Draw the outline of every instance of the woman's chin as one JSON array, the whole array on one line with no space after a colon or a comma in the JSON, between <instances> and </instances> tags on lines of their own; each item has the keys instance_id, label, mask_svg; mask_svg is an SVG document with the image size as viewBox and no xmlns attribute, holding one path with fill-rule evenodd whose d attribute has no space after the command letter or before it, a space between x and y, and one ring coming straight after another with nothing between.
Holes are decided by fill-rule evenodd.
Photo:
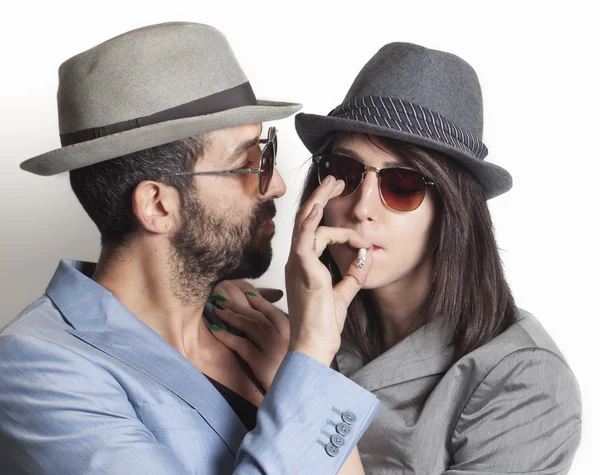
<instances>
[{"instance_id":1,"label":"woman's chin","mask_svg":"<svg viewBox=\"0 0 600 475\"><path fill-rule=\"evenodd\" d=\"M370 290L378 288L383 285L383 281L382 276L376 275L379 274L372 269L371 270L362 288L364 290ZM344 259L345 261L341 267L337 261L336 264L342 276L347 274L347 272L353 263L354 262ZM342 273L341 269L345 270Z\"/></svg>"},{"instance_id":2,"label":"woman's chin","mask_svg":"<svg viewBox=\"0 0 600 475\"><path fill-rule=\"evenodd\" d=\"M367 277L365 283L362 288L364 290L372 290L380 288L386 285L387 282L381 276L372 274L372 270L371 273Z\"/></svg>"}]
</instances>

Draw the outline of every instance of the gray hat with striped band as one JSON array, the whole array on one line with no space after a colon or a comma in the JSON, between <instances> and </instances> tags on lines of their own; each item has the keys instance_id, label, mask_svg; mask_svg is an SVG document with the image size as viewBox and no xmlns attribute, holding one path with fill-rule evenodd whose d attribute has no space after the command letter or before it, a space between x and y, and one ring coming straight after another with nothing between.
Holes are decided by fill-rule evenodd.
<instances>
[{"instance_id":1,"label":"gray hat with striped band","mask_svg":"<svg viewBox=\"0 0 600 475\"><path fill-rule=\"evenodd\" d=\"M408 43L390 43L381 48L364 66L354 81L343 102L326 116L301 113L296 116L296 129L305 146L313 153L317 153L328 136L335 131L365 133L394 139L442 152L464 165L480 181L488 199L497 196L509 190L512 185L511 175L502 167L483 161L488 152L482 141L483 125L483 110L481 90L476 73L470 65L455 55Z\"/></svg>"},{"instance_id":2,"label":"gray hat with striped band","mask_svg":"<svg viewBox=\"0 0 600 475\"><path fill-rule=\"evenodd\" d=\"M301 104L257 100L249 82L237 61L225 37L213 27L195 23L165 23L138 29L122 34L71 58L59 67L58 107L61 148L35 157L20 164L22 169L41 175L51 175L83 167L138 151L219 129L285 118L301 109Z\"/></svg>"}]
</instances>

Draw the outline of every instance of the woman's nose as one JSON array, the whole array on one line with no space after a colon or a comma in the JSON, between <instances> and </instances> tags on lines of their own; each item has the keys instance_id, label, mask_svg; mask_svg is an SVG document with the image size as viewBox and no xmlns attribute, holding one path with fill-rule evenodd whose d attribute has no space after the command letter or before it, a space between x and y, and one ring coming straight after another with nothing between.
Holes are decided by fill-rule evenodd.
<instances>
[{"instance_id":1,"label":"woman's nose","mask_svg":"<svg viewBox=\"0 0 600 475\"><path fill-rule=\"evenodd\" d=\"M379 193L379 177L375 171L370 170L366 172L363 182L352 197L354 201L352 212L354 218L358 221L373 220L376 216L378 211L382 205Z\"/></svg>"}]
</instances>

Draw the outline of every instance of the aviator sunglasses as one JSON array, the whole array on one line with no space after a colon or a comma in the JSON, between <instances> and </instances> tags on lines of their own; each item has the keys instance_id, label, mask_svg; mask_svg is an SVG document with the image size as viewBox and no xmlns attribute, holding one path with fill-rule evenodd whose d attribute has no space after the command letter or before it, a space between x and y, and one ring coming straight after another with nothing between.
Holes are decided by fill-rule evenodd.
<instances>
[{"instance_id":1,"label":"aviator sunglasses","mask_svg":"<svg viewBox=\"0 0 600 475\"><path fill-rule=\"evenodd\" d=\"M428 187L434 186L434 183L418 172L402 168L385 168L381 169L366 165L355 159L341 155L332 153L313 156L313 161L317 167L319 184L329 175L346 183L344 189L340 197L351 196L361 185L368 171L375 171L378 176L379 191L382 201L389 207L398 211L411 211L417 209L423 201Z\"/></svg>"},{"instance_id":2,"label":"aviator sunglasses","mask_svg":"<svg viewBox=\"0 0 600 475\"><path fill-rule=\"evenodd\" d=\"M275 127L269 127L266 139L260 139L257 143L265 145L262 149L259 164L259 168L244 168L229 170L186 172L177 173L176 176L191 175L218 175L241 174L258 174L258 186L260 194L264 195L267 193L270 182L272 178L275 166L275 160L277 152L277 131Z\"/></svg>"}]
</instances>

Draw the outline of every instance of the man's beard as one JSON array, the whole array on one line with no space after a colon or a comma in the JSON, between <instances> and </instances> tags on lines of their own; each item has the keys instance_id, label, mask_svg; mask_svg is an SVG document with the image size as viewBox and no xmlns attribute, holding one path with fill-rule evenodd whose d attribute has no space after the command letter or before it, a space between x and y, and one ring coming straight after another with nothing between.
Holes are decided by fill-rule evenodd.
<instances>
[{"instance_id":1,"label":"man's beard","mask_svg":"<svg viewBox=\"0 0 600 475\"><path fill-rule=\"evenodd\" d=\"M264 235L258 230L262 224L275 216L276 208L272 200L261 203L255 209L250 217L241 222L235 222L235 208L221 214L212 211L190 196L182 196L182 227L171 239L173 250L173 261L170 284L176 296L185 303L192 305L219 282L226 280L249 278L257 278L266 272L272 260L271 235Z\"/></svg>"}]
</instances>

